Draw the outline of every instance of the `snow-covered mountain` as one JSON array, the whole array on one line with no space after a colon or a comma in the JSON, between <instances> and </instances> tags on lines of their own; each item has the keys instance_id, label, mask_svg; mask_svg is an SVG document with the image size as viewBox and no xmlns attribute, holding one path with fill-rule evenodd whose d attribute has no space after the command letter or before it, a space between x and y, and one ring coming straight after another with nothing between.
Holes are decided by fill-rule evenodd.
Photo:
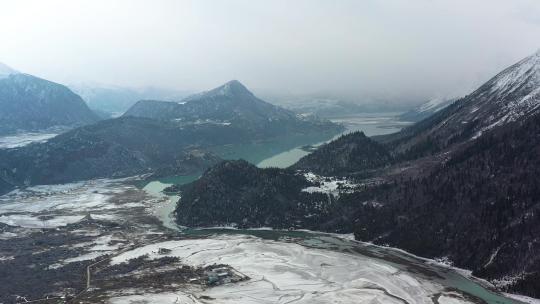
<instances>
[{"instance_id":1,"label":"snow-covered mountain","mask_svg":"<svg viewBox=\"0 0 540 304\"><path fill-rule=\"evenodd\" d=\"M361 133L350 133L321 146L288 169L261 169L244 162L225 162L207 170L200 179L183 187L176 214L179 223L194 226L211 226L237 223L242 228L264 227L283 228L291 227L347 233L353 231L356 239L400 248L425 257L446 259L458 267L472 270L474 275L487 279L502 290L516 292L540 298L540 223L539 219L540 149L539 52L504 70L469 95L398 133L370 138ZM435 101L423 106L423 110L434 110L441 104Z\"/></svg>"},{"instance_id":2,"label":"snow-covered mountain","mask_svg":"<svg viewBox=\"0 0 540 304\"><path fill-rule=\"evenodd\" d=\"M295 114L282 108L272 105L261 100L256 97L244 86L238 81L234 80L226 83L214 89L189 96L179 102L169 102L145 100L141 101L136 104L125 113L125 116L129 116L144 117L163 120L178 120L189 121L199 119L208 119L217 121L234 119L240 116L244 119L255 119L260 116L267 120L270 118L274 119L283 118L294 118ZM163 105L168 103L169 107Z\"/></svg>"},{"instance_id":3,"label":"snow-covered mountain","mask_svg":"<svg viewBox=\"0 0 540 304\"><path fill-rule=\"evenodd\" d=\"M427 142L438 149L442 149L456 142L478 138L482 133L495 127L499 127L511 122L523 119L540 112L540 50L532 55L527 57L502 71L470 94L458 100L420 123L403 130L398 134L389 137L389 139L402 138L401 147L406 150L418 146L426 145Z\"/></svg>"},{"instance_id":4,"label":"snow-covered mountain","mask_svg":"<svg viewBox=\"0 0 540 304\"><path fill-rule=\"evenodd\" d=\"M27 74L20 73L2 64L0 68L0 90L0 134L7 134L22 131L40 131L48 128L60 126L70 127L83 125L97 121L98 117L87 106L81 98L66 87L62 85Z\"/></svg>"},{"instance_id":5,"label":"snow-covered mountain","mask_svg":"<svg viewBox=\"0 0 540 304\"><path fill-rule=\"evenodd\" d=\"M445 108L451 104L456 101L456 98L448 98L436 97L400 115L398 119L405 121L409 121L416 122L424 119L436 113Z\"/></svg>"},{"instance_id":6,"label":"snow-covered mountain","mask_svg":"<svg viewBox=\"0 0 540 304\"><path fill-rule=\"evenodd\" d=\"M476 113L480 106L487 105L486 100L491 101L498 111L490 113L488 121L484 125L484 130L509 122L514 121L525 115L538 111L540 104L540 49L536 53L524 59L512 66L506 69L490 80L471 95L480 101L476 106L470 107L471 112ZM483 114L479 112L475 117L479 117Z\"/></svg>"},{"instance_id":7,"label":"snow-covered mountain","mask_svg":"<svg viewBox=\"0 0 540 304\"><path fill-rule=\"evenodd\" d=\"M193 123L231 125L250 133L257 134L258 138L266 136L284 135L290 133L306 133L324 131L334 131L340 128L336 124L313 117L304 117L293 112L266 102L258 98L237 80L232 80L214 89L187 97L179 102L170 102L147 100L140 101L127 111L124 116L144 117L149 118L187 124Z\"/></svg>"}]
</instances>

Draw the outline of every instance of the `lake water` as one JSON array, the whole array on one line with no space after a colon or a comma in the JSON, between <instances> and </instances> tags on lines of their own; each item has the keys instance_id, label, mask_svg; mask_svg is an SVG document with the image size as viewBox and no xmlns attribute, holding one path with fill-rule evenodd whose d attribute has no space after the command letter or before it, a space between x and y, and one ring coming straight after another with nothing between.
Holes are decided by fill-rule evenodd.
<instances>
[{"instance_id":1,"label":"lake water","mask_svg":"<svg viewBox=\"0 0 540 304\"><path fill-rule=\"evenodd\" d=\"M397 113L367 113L365 114L353 115L345 117L336 117L330 120L345 125L345 129L341 134L327 133L284 137L276 140L259 143L236 145L215 148L213 152L217 154L224 159L244 159L262 168L269 167L275 167L284 168L290 166L309 153L301 147L308 145L316 146L327 142L338 137L343 134L355 131L362 131L368 136L388 134L399 131L403 127L409 124L396 120ZM185 176L174 176L152 181L146 184L143 189L149 193L169 199L169 203L161 205L155 210L168 228L175 228L174 215L175 203L179 198L175 196L168 196L162 193L163 189L174 184L185 184L196 180L201 174Z\"/></svg>"},{"instance_id":2,"label":"lake water","mask_svg":"<svg viewBox=\"0 0 540 304\"><path fill-rule=\"evenodd\" d=\"M232 145L214 148L213 152L217 154L224 159L244 159L262 168L269 167L285 168L295 163L309 152L302 148L307 145L316 146L326 143L344 134L355 131L362 131L368 136L382 135L397 132L410 123L397 120L396 117L399 113L367 113L363 114L332 118L331 120L345 126L345 130L339 134L331 133L325 133L305 135L289 136L266 142L237 145ZM189 176L179 176L169 177L150 182L144 188L148 191L155 194L161 193L163 189L173 184L182 184L190 182L196 179L200 175L193 175Z\"/></svg>"},{"instance_id":3,"label":"lake water","mask_svg":"<svg viewBox=\"0 0 540 304\"><path fill-rule=\"evenodd\" d=\"M344 134L355 131L362 131L368 136L383 135L397 132L411 123L397 120L396 117L399 113L368 113L332 118L331 121L344 125L345 129L343 133L318 141L313 141L307 144L314 146L318 146L334 139ZM303 148L301 144L293 148L274 155L256 163L258 167L264 168L271 167L285 168L291 166L301 158L310 153Z\"/></svg>"}]
</instances>

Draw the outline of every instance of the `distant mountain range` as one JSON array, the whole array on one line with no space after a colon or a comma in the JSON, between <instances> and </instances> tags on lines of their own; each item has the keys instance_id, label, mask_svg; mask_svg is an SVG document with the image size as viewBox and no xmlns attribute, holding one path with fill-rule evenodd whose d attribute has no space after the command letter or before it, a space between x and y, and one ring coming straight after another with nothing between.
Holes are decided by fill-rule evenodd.
<instances>
[{"instance_id":1,"label":"distant mountain range","mask_svg":"<svg viewBox=\"0 0 540 304\"><path fill-rule=\"evenodd\" d=\"M0 63L0 134L10 134L22 131L38 131L49 128L61 126L66 127L75 127L93 123L99 120L98 116L90 110L81 97L74 93L65 86L36 77L28 74L20 73Z\"/></svg>"},{"instance_id":2,"label":"distant mountain range","mask_svg":"<svg viewBox=\"0 0 540 304\"><path fill-rule=\"evenodd\" d=\"M210 152L210 148L234 144L249 143L253 141L264 141L274 137L324 132L335 133L342 131L342 126L326 121L313 118L305 119L285 110L267 103L257 98L236 80L226 84L217 89L188 98L181 104L166 102L139 102L122 117L103 121L71 130L42 143L36 143L17 148L0 150L0 193L19 187L37 184L53 184L94 178L130 176L140 174L152 174L162 176L194 174L216 163L220 159Z\"/></svg>"},{"instance_id":3,"label":"distant mountain range","mask_svg":"<svg viewBox=\"0 0 540 304\"><path fill-rule=\"evenodd\" d=\"M153 87L138 88L138 89L115 86L102 85L96 84L72 84L68 87L81 96L92 110L108 118L120 116L138 101L148 99L160 99L173 101L182 99L189 94L187 92Z\"/></svg>"},{"instance_id":4,"label":"distant mountain range","mask_svg":"<svg viewBox=\"0 0 540 304\"><path fill-rule=\"evenodd\" d=\"M313 116L303 116L266 102L258 98L238 81L234 80L209 91L190 96L178 102L168 102L147 100L138 102L124 114L124 116L143 117L166 121L173 121L183 124L213 124L238 127L256 138L264 138L286 134L307 133L317 130L323 131L335 128L335 125L328 121L319 119Z\"/></svg>"},{"instance_id":5,"label":"distant mountain range","mask_svg":"<svg viewBox=\"0 0 540 304\"><path fill-rule=\"evenodd\" d=\"M451 261L455 266L472 269L473 274L487 279L503 290L540 297L540 128L540 51L501 72L472 93L425 119L397 133L369 139L361 133L349 134L323 146L288 169L260 169L241 162L226 162L208 170L200 180L179 188L182 194L177 207L178 223L186 225L209 226L235 224L241 227L303 228L346 233L354 232L356 239L402 248L419 255Z\"/></svg>"},{"instance_id":6,"label":"distant mountain range","mask_svg":"<svg viewBox=\"0 0 540 304\"><path fill-rule=\"evenodd\" d=\"M278 96L272 95L271 97L277 105L281 106L296 113L303 114L309 114L325 118L341 117L368 113L401 112L409 110L411 107L409 100L378 98L365 98L359 97L354 99L350 98L341 99L337 97L303 96Z\"/></svg>"}]
</instances>

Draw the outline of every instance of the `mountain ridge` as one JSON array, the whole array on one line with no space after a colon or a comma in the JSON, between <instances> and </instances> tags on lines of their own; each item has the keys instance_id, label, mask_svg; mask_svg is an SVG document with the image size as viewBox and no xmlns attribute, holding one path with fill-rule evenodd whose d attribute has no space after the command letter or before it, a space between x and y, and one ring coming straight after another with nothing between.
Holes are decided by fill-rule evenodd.
<instances>
[{"instance_id":1,"label":"mountain ridge","mask_svg":"<svg viewBox=\"0 0 540 304\"><path fill-rule=\"evenodd\" d=\"M398 117L400 120L407 121L417 122L427 118L432 115L444 109L457 100L457 98L445 98L437 97L430 100L406 112L399 115Z\"/></svg>"},{"instance_id":2,"label":"mountain ridge","mask_svg":"<svg viewBox=\"0 0 540 304\"><path fill-rule=\"evenodd\" d=\"M0 79L0 133L15 133L20 130L29 131L38 131L52 127L63 126L76 127L95 122L99 120L98 116L90 110L82 98L63 85L31 75L22 73L14 73Z\"/></svg>"},{"instance_id":3,"label":"mountain ridge","mask_svg":"<svg viewBox=\"0 0 540 304\"><path fill-rule=\"evenodd\" d=\"M376 137L380 142L392 143L395 153L405 154L410 153L415 154L429 146L431 151L441 151L456 143L462 143L477 138L484 132L539 112L540 98L540 54L536 53L508 67L490 79L468 95L460 99L433 115L411 126L405 128L397 133Z\"/></svg>"},{"instance_id":4,"label":"mountain ridge","mask_svg":"<svg viewBox=\"0 0 540 304\"><path fill-rule=\"evenodd\" d=\"M212 144L220 144L211 138L217 136L223 142L228 143L235 139L220 133L219 129L202 127L180 128L176 125L143 118L126 117L101 121L95 124L80 127L59 135L44 143L36 143L18 148L0 150L0 178L5 186L0 193L11 190L16 187L24 187L30 185L63 183L94 178L121 177L152 173L166 176L186 174L193 174L220 160L217 156L200 148Z\"/></svg>"},{"instance_id":5,"label":"mountain ridge","mask_svg":"<svg viewBox=\"0 0 540 304\"><path fill-rule=\"evenodd\" d=\"M291 227L342 233L354 232L356 239L405 249L415 254L432 258L446 258L454 262L455 266L471 269L475 275L485 278L502 290L540 297L540 243L537 234L540 230L540 196L538 184L540 152L540 101L536 95L540 87L538 80L540 54L536 53L503 70L473 92L431 116L397 133L370 139L357 135L344 136L323 146L288 169L268 171L254 168L248 169L252 180L265 180L264 191L256 191L260 186L234 182L236 177L245 174L241 167L222 165L203 173L202 182L196 181L182 188L177 210L179 224L190 224L190 214L197 214L197 225L205 225L208 220L214 225L230 224L231 217L241 228L258 227L265 224L282 228L288 224L277 220L266 223L263 213L253 219L249 213L240 212L241 217L235 217L236 211L254 208L267 197L280 197L284 213L295 206L306 206L294 212L296 217L302 218L297 212L305 211L304 218L317 217L315 228L310 221L296 220ZM328 196L328 201L307 198L304 192L316 192ZM231 193L240 197L240 205L229 204L223 211L219 201L235 201ZM286 178L295 179L294 183L282 183ZM338 164L339 170L327 170L326 164L333 168ZM202 212L211 203L212 211ZM324 175L313 177L312 171ZM322 208L313 213L315 205Z\"/></svg>"},{"instance_id":6,"label":"mountain ridge","mask_svg":"<svg viewBox=\"0 0 540 304\"><path fill-rule=\"evenodd\" d=\"M269 137L284 135L288 133L301 133L341 128L328 121L310 117L303 117L283 108L268 103L258 98L237 80L233 80L211 90L192 95L178 102L150 101L146 100L138 102L123 115L127 116L144 117L161 120L172 121L185 124L196 123L209 123L231 125L248 130L258 137L264 136Z\"/></svg>"}]
</instances>

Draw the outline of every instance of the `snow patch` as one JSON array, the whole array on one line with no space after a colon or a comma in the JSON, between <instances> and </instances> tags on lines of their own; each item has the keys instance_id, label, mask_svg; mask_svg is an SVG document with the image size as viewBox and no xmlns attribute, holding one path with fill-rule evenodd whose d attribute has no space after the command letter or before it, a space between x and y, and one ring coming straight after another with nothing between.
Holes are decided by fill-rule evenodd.
<instances>
[{"instance_id":1,"label":"snow patch","mask_svg":"<svg viewBox=\"0 0 540 304\"><path fill-rule=\"evenodd\" d=\"M504 296L517 300L524 303L533 304L540 304L540 299L533 298L525 296L514 294L507 293L503 293Z\"/></svg>"},{"instance_id":2,"label":"snow patch","mask_svg":"<svg viewBox=\"0 0 540 304\"><path fill-rule=\"evenodd\" d=\"M176 292L172 293L145 293L141 294L116 297L109 299L108 304L142 304L146 303L165 304L195 304L202 303L197 300L191 295L180 292Z\"/></svg>"},{"instance_id":3,"label":"snow patch","mask_svg":"<svg viewBox=\"0 0 540 304\"><path fill-rule=\"evenodd\" d=\"M71 258L64 260L64 264L65 264L82 261L92 260L106 254L106 252L90 252L83 255L77 257Z\"/></svg>"},{"instance_id":4,"label":"snow patch","mask_svg":"<svg viewBox=\"0 0 540 304\"><path fill-rule=\"evenodd\" d=\"M455 100L456 99L448 98L435 97L426 103L420 105L417 111L421 113L426 112L431 112L435 113L443 109Z\"/></svg>"},{"instance_id":5,"label":"snow patch","mask_svg":"<svg viewBox=\"0 0 540 304\"><path fill-rule=\"evenodd\" d=\"M498 279L492 280L492 282L496 287L501 289L504 290L504 289L517 283L523 276L522 274L517 274L513 275L508 275Z\"/></svg>"},{"instance_id":6,"label":"snow patch","mask_svg":"<svg viewBox=\"0 0 540 304\"><path fill-rule=\"evenodd\" d=\"M182 263L193 266L208 266L216 263L229 265L241 273L250 277L250 281L234 284L228 284L197 292L194 296L206 296L214 298L217 303L285 303L293 301L297 303L361 303L365 301L376 303L432 303L430 297L436 293L446 294L443 287L438 284L402 271L388 264L368 257L320 249L310 248L296 244L261 239L256 237L243 235L217 235L207 239L190 239L166 241L148 245L125 252L113 258L111 264L119 264L147 254L149 259L157 259L163 257L159 252L160 247L171 250L164 256L172 256L180 258ZM470 303L465 300L452 302L448 295L448 301L444 303ZM165 298L165 304L169 298Z\"/></svg>"},{"instance_id":7,"label":"snow patch","mask_svg":"<svg viewBox=\"0 0 540 304\"><path fill-rule=\"evenodd\" d=\"M303 192L314 193L316 192L332 194L337 196L341 192L349 192L357 186L357 185L353 183L346 179L340 179L336 177L326 177L317 175L311 172L309 172L304 174L305 178L310 182L319 185L317 186L312 186L302 189Z\"/></svg>"},{"instance_id":8,"label":"snow patch","mask_svg":"<svg viewBox=\"0 0 540 304\"><path fill-rule=\"evenodd\" d=\"M469 302L459 295L458 295L451 293L452 294L445 295L441 295L438 299L438 303L441 304L458 304L469 303Z\"/></svg>"},{"instance_id":9,"label":"snow patch","mask_svg":"<svg viewBox=\"0 0 540 304\"><path fill-rule=\"evenodd\" d=\"M80 221L85 217L83 216L55 216L51 218L43 219L36 217L28 215L2 215L0 218L0 222L8 225L26 228L55 228L63 226Z\"/></svg>"},{"instance_id":10,"label":"snow patch","mask_svg":"<svg viewBox=\"0 0 540 304\"><path fill-rule=\"evenodd\" d=\"M0 149L6 149L20 147L25 146L32 143L41 143L45 142L54 137L60 133L36 133L30 132L28 133L23 133L19 134L0 137Z\"/></svg>"}]
</instances>

